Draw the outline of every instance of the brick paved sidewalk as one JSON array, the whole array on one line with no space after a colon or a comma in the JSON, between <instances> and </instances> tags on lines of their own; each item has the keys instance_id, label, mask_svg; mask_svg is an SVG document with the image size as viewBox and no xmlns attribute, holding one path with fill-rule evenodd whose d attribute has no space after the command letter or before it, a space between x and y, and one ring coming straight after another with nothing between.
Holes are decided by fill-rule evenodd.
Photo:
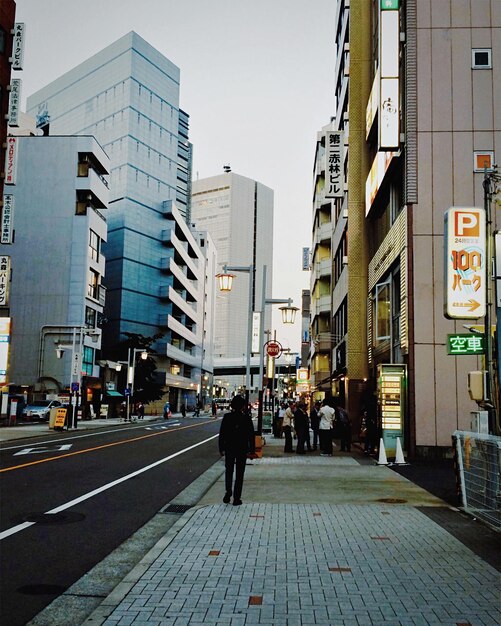
<instances>
[{"instance_id":1,"label":"brick paved sidewalk","mask_svg":"<svg viewBox=\"0 0 501 626\"><path fill-rule=\"evenodd\" d=\"M305 624L365 626L467 625L501 625L499 573L415 507L375 504L253 504L235 507L220 504L191 509L178 533L143 572L129 592L102 624L186 625L190 624L295 626Z\"/></svg>"}]
</instances>

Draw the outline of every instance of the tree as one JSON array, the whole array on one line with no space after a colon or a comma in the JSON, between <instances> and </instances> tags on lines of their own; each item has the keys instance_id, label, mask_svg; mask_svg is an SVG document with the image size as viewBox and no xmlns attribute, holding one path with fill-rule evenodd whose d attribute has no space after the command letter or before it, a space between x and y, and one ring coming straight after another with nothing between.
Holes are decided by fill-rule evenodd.
<instances>
[{"instance_id":1,"label":"tree","mask_svg":"<svg viewBox=\"0 0 501 626\"><path fill-rule=\"evenodd\" d=\"M140 401L146 404L161 399L164 394L164 384L157 381L157 364L153 356L151 345L164 335L159 333L151 337L146 337L141 334L125 332L127 339L120 343L117 347L117 354L124 355L126 360L130 348L130 355L134 354L133 350L138 349L147 351L148 355L147 359L137 358L135 364L134 387L134 394L133 401ZM138 357L137 351L135 356Z\"/></svg>"}]
</instances>

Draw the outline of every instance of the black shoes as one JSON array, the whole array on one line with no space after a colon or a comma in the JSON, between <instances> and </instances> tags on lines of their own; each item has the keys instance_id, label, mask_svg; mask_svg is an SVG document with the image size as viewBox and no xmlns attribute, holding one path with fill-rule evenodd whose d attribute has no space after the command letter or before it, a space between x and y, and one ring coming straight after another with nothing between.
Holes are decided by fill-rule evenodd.
<instances>
[{"instance_id":1,"label":"black shoes","mask_svg":"<svg viewBox=\"0 0 501 626\"><path fill-rule=\"evenodd\" d=\"M230 502L231 496L233 494L226 492L223 498L223 502L226 504Z\"/></svg>"},{"instance_id":2,"label":"black shoes","mask_svg":"<svg viewBox=\"0 0 501 626\"><path fill-rule=\"evenodd\" d=\"M242 501L238 499L239 500L235 499L233 501L233 506L237 506L242 505Z\"/></svg>"}]
</instances>

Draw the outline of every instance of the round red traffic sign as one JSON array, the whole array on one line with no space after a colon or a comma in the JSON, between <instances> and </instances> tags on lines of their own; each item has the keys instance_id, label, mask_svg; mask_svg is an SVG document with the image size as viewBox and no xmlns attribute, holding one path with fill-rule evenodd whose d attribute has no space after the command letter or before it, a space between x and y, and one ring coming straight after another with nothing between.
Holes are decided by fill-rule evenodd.
<instances>
[{"instance_id":1,"label":"round red traffic sign","mask_svg":"<svg viewBox=\"0 0 501 626\"><path fill-rule=\"evenodd\" d=\"M280 343L276 341L269 341L266 345L266 351L267 355L271 358L276 358L280 356L282 352L282 347Z\"/></svg>"}]
</instances>

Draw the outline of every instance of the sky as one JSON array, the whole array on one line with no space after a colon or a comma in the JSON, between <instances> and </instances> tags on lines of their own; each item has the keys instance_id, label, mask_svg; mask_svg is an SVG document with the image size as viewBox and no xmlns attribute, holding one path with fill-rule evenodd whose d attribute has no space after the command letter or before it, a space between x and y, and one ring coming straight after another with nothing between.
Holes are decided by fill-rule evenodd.
<instances>
[{"instance_id":1,"label":"sky","mask_svg":"<svg viewBox=\"0 0 501 626\"><path fill-rule=\"evenodd\" d=\"M181 69L180 107L190 115L190 140L194 146L193 176L203 178L221 173L224 165L229 164L233 172L258 181L274 189L274 239L273 298L293 298L295 306L301 307L301 290L309 288L309 272L302 271L302 248L311 246L313 169L316 133L329 122L334 112L334 22L335 0L85 0L17 0L16 21L26 23L24 70L15 76L22 78L22 100L133 29ZM299 352L301 337L300 315L292 328L281 325L278 307L273 306L273 325L284 347Z\"/></svg>"}]
</instances>

